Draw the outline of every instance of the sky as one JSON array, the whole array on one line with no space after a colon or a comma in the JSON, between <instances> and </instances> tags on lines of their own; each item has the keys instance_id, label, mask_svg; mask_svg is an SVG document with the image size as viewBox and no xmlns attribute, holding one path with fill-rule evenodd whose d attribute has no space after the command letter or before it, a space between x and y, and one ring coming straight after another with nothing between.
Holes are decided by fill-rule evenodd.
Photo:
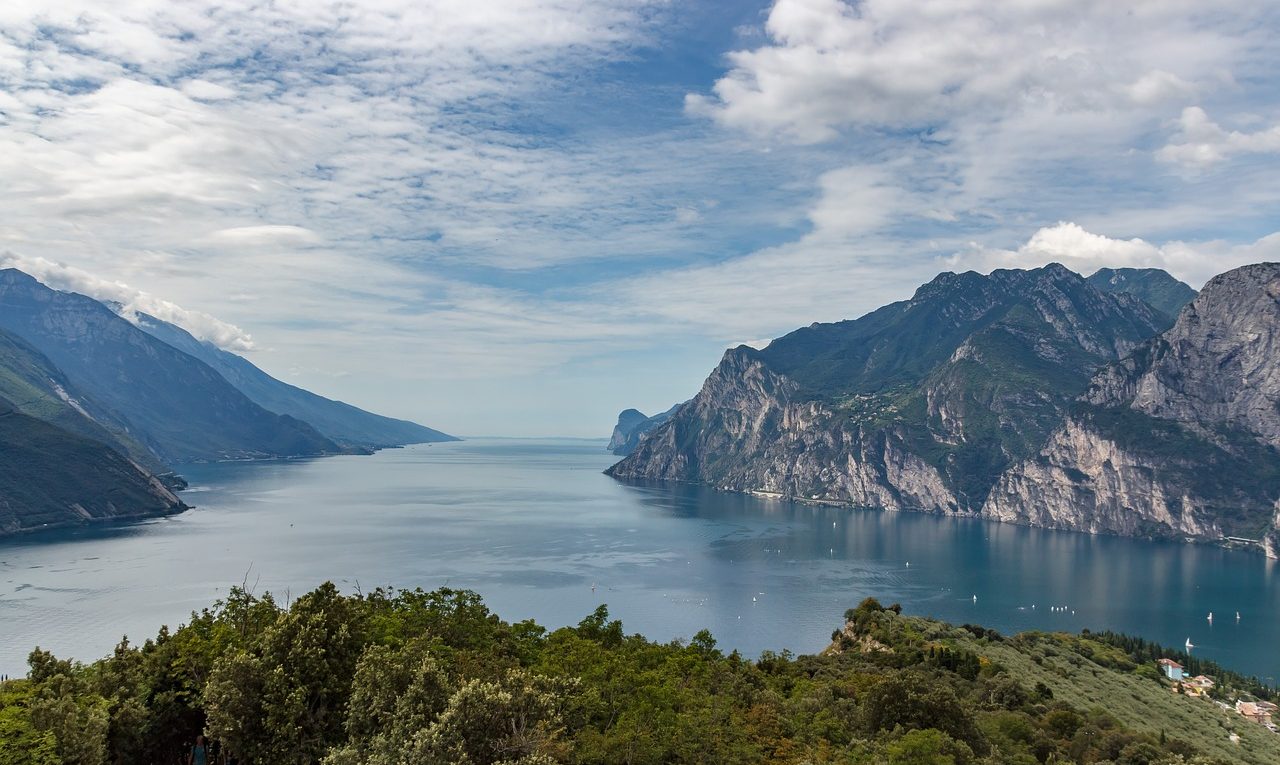
<instances>
[{"instance_id":1,"label":"sky","mask_svg":"<svg viewBox=\"0 0 1280 765\"><path fill-rule=\"evenodd\" d=\"M901 298L941 271L1036 266L1055 260L1086 274L1101 266L1161 266L1196 287L1232 266L1280 257L1280 9L1274 0L775 0L343 0L8 0L0 5L0 264L21 268L49 283L169 319L295 385L460 435L605 437L623 407L655 413L692 396L728 346L761 343L802 325L854 317Z\"/></svg>"}]
</instances>

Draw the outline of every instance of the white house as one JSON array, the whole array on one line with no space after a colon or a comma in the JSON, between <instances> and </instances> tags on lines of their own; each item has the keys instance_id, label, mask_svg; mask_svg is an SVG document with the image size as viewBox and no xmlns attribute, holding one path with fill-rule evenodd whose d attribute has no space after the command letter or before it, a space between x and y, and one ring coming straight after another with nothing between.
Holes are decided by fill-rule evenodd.
<instances>
[{"instance_id":1,"label":"white house","mask_svg":"<svg viewBox=\"0 0 1280 765\"><path fill-rule=\"evenodd\" d=\"M1159 666L1169 680L1179 682L1183 680L1183 669L1182 665L1171 659L1163 658L1158 661Z\"/></svg>"}]
</instances>

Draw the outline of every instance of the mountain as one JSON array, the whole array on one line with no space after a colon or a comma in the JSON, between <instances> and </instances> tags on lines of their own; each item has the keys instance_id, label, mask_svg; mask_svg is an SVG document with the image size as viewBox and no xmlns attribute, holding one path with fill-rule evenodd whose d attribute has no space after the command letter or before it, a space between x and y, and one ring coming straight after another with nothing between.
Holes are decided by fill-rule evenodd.
<instances>
[{"instance_id":1,"label":"mountain","mask_svg":"<svg viewBox=\"0 0 1280 765\"><path fill-rule=\"evenodd\" d=\"M8 400L0 398L0 536L31 530L77 525L91 522L159 516L183 511L187 507L158 479L117 450L100 441L64 430L50 423L22 413Z\"/></svg>"},{"instance_id":2,"label":"mountain","mask_svg":"<svg viewBox=\"0 0 1280 765\"><path fill-rule=\"evenodd\" d=\"M339 452L341 448L303 421L268 411L250 400L206 364L139 329L97 301L78 294L52 290L19 270L0 269L0 326L40 352L63 374L69 383L109 413L109 418L164 463L245 458L319 455Z\"/></svg>"},{"instance_id":3,"label":"mountain","mask_svg":"<svg viewBox=\"0 0 1280 765\"><path fill-rule=\"evenodd\" d=\"M374 414L345 403L329 399L275 379L244 358L197 339L179 327L144 314L139 316L138 326L161 341L207 364L252 401L269 411L290 416L309 423L325 436L344 446L359 449L368 449L458 440L457 438L415 423Z\"/></svg>"},{"instance_id":4,"label":"mountain","mask_svg":"<svg viewBox=\"0 0 1280 765\"><path fill-rule=\"evenodd\" d=\"M682 404L677 404L664 412L650 417L635 409L628 409L621 412L606 449L616 455L625 456L634 451L642 438L668 420Z\"/></svg>"},{"instance_id":5,"label":"mountain","mask_svg":"<svg viewBox=\"0 0 1280 765\"><path fill-rule=\"evenodd\" d=\"M1242 267L1214 278L1178 315L1174 327L1099 373L1078 405L1048 439L1043 448L1002 476L982 513L999 520L1094 532L1215 540L1225 536L1257 540L1275 558L1280 547L1280 264L1266 263Z\"/></svg>"},{"instance_id":6,"label":"mountain","mask_svg":"<svg viewBox=\"0 0 1280 765\"><path fill-rule=\"evenodd\" d=\"M1096 288L1106 292L1123 292L1135 295L1170 317L1175 317L1185 305L1196 297L1196 290L1161 269L1103 268L1088 277L1087 281Z\"/></svg>"},{"instance_id":7,"label":"mountain","mask_svg":"<svg viewBox=\"0 0 1280 765\"><path fill-rule=\"evenodd\" d=\"M778 339L760 352L744 346L729 351L695 398L607 473L619 478L694 481L727 489L821 502L979 516L1009 522L1098 533L1257 544L1275 558L1280 547L1280 264L1247 266L1214 278L1173 320L1127 290L1103 289L1058 265L1027 271L940 275L912 297L852 321L814 325ZM1126 284L1168 282L1145 272Z\"/></svg>"},{"instance_id":8,"label":"mountain","mask_svg":"<svg viewBox=\"0 0 1280 765\"><path fill-rule=\"evenodd\" d=\"M989 275L944 273L919 289L911 300L892 304L855 320L810 326L775 340L762 351L743 346L728 351L695 398L644 439L632 454L607 471L618 478L696 481L727 489L862 506L955 513L977 512L1003 471L1036 451L1098 370L1169 326L1169 319L1131 294L1101 292L1076 273L1056 264L1033 270L998 270Z\"/></svg>"},{"instance_id":9,"label":"mountain","mask_svg":"<svg viewBox=\"0 0 1280 765\"><path fill-rule=\"evenodd\" d=\"M0 398L4 398L15 411L47 422L66 431L109 445L153 471L165 472L165 467L151 452L125 432L125 424L112 419L111 413L76 389L52 363L37 350L15 335L0 328Z\"/></svg>"}]
</instances>

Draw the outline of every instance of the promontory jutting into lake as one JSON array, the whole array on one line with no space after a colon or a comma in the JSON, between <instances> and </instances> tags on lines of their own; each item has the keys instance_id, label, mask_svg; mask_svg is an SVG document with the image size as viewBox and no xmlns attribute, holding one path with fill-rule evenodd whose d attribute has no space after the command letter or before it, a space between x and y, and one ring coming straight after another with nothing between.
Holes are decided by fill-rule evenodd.
<instances>
[{"instance_id":1,"label":"promontory jutting into lake","mask_svg":"<svg viewBox=\"0 0 1280 765\"><path fill-rule=\"evenodd\" d=\"M0 765L1277 765L1280 754L1280 93L1280 14L1266 2L992 3L975 0L564 0L17 3L0 6L0 748Z\"/></svg>"}]
</instances>

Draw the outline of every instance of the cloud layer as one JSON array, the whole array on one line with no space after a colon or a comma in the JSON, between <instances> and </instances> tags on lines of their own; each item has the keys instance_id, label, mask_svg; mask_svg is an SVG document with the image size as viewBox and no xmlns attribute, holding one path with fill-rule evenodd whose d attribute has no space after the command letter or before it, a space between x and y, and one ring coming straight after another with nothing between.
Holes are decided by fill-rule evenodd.
<instances>
[{"instance_id":1,"label":"cloud layer","mask_svg":"<svg viewBox=\"0 0 1280 765\"><path fill-rule=\"evenodd\" d=\"M663 409L693 392L724 346L816 321L847 318L906 295L941 268L989 268L1059 260L1085 271L1101 265L1156 265L1196 284L1225 267L1274 252L1280 98L1271 85L1280 51L1280 10L1264 0L1162 1L784 0L754 6L701 0L478 0L466 3L212 0L13 0L0 7L0 250L53 283L165 317L227 348L248 349L267 371L334 396L460 433L603 434L617 408Z\"/></svg>"}]
</instances>

